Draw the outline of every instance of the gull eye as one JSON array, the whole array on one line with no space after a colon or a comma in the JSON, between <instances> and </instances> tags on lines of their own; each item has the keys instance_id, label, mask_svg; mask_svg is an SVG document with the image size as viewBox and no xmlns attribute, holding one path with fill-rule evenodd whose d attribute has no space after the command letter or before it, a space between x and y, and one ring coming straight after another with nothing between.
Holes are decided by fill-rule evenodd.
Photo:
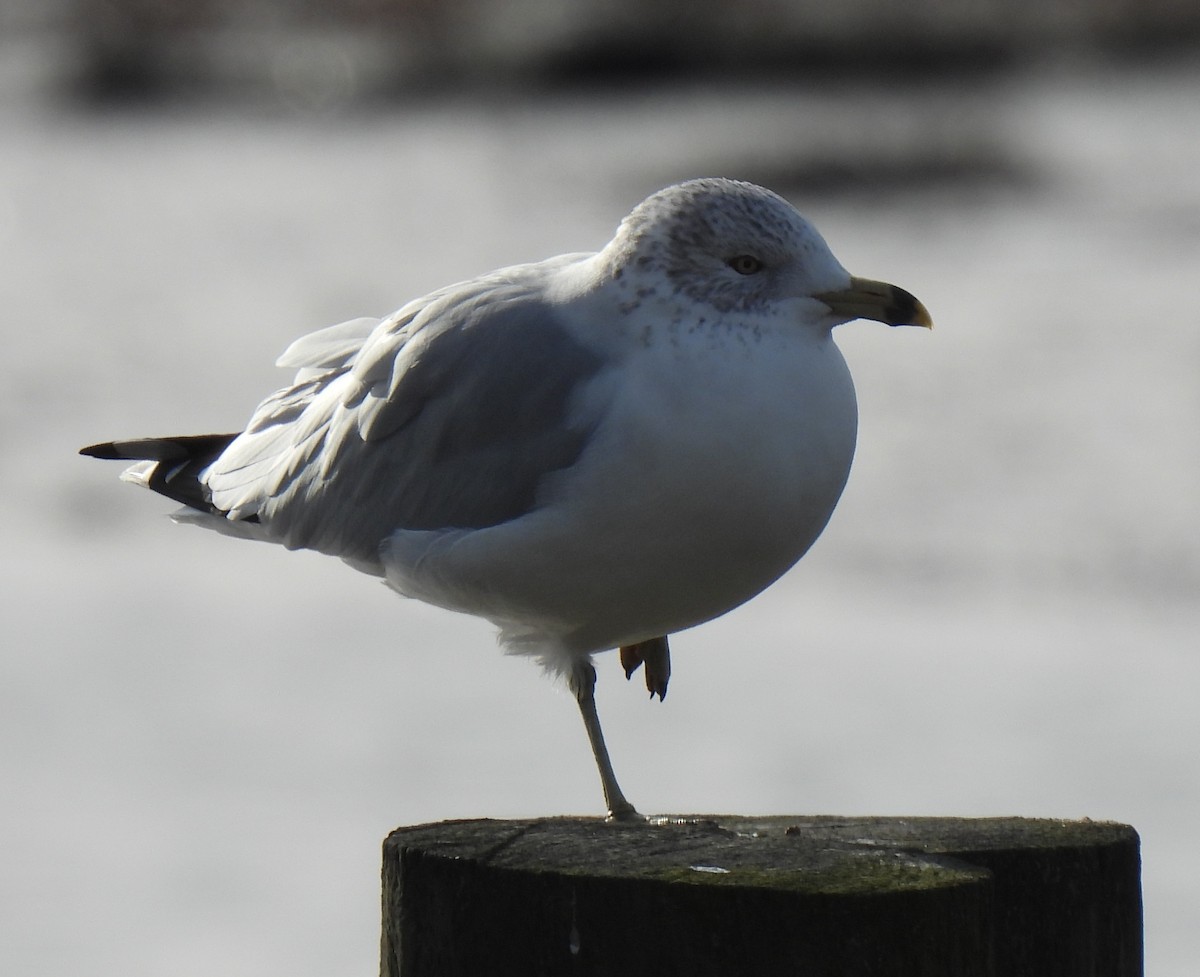
<instances>
[{"instance_id":1,"label":"gull eye","mask_svg":"<svg viewBox=\"0 0 1200 977\"><path fill-rule=\"evenodd\" d=\"M751 255L738 255L728 259L726 263L731 268L740 275L750 275L760 272L764 267L764 263L759 259Z\"/></svg>"}]
</instances>

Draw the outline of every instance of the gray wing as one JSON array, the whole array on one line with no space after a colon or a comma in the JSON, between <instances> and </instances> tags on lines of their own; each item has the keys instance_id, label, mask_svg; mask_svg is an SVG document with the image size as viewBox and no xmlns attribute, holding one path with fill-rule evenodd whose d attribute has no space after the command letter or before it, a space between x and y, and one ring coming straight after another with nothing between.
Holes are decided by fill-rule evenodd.
<instances>
[{"instance_id":1,"label":"gray wing","mask_svg":"<svg viewBox=\"0 0 1200 977\"><path fill-rule=\"evenodd\" d=\"M246 431L218 458L205 477L214 505L234 519L256 518L269 537L292 547L312 548L359 561L375 562L380 542L397 529L483 528L516 518L536 507L539 484L546 474L572 465L583 449L590 427L588 419L573 416L571 397L579 385L600 370L601 358L575 341L559 323L556 312L526 276L488 278L446 289L413 303L377 325L356 350L346 343L346 327L331 328L332 343L306 336L320 363L299 362L291 349L284 360L302 367L296 384L273 395L259 407Z\"/></svg>"}]
</instances>

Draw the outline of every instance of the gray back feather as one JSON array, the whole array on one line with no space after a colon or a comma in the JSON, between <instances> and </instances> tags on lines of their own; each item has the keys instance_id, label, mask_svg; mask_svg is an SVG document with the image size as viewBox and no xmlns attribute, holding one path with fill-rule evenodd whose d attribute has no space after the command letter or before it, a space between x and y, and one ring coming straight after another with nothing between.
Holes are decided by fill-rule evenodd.
<instances>
[{"instance_id":1,"label":"gray back feather","mask_svg":"<svg viewBox=\"0 0 1200 977\"><path fill-rule=\"evenodd\" d=\"M213 465L206 477L215 504L236 519L257 515L269 535L291 547L311 548L360 561L375 562L380 543L396 529L483 528L516 518L536 507L542 477L573 464L582 450L590 427L587 418L572 416L571 394L602 367L599 357L571 338L537 288L542 278L512 271L442 290L409 305L377 325L355 353L344 351L349 329L332 333L333 345L307 336L292 347L301 350L287 364L301 367L298 384L275 393L258 408L247 429ZM322 361L325 371L303 360L305 341ZM342 343L340 366L330 351Z\"/></svg>"}]
</instances>

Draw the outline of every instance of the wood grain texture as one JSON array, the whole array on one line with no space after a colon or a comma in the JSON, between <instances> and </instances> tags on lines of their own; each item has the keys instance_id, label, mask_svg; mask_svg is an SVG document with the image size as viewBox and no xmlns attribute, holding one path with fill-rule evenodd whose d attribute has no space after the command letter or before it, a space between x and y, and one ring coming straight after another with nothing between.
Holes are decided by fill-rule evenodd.
<instances>
[{"instance_id":1,"label":"wood grain texture","mask_svg":"<svg viewBox=\"0 0 1200 977\"><path fill-rule=\"evenodd\" d=\"M1112 823L1011 819L692 816L678 823L610 823L590 818L449 822L398 829L384 842L381 974L385 977L612 975L648 977L766 974L911 977L1141 977L1142 953L1138 839L1134 829Z\"/></svg>"}]
</instances>

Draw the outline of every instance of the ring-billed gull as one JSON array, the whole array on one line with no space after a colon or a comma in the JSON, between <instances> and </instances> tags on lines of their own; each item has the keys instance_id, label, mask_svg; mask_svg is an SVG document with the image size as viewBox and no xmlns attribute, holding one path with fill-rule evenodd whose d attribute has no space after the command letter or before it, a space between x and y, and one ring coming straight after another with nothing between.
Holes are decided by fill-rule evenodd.
<instances>
[{"instance_id":1,"label":"ring-billed gull","mask_svg":"<svg viewBox=\"0 0 1200 977\"><path fill-rule=\"evenodd\" d=\"M277 362L298 370L294 382L262 401L243 433L108 442L82 449L89 456L140 461L122 476L188 506L184 519L235 535L333 554L411 597L494 621L506 650L533 656L568 683L581 711L611 817L635 816L614 776L594 703L594 653L617 648L627 676L643 664L650 695L665 696L670 672L668 635L717 617L764 590L802 556L825 527L846 482L856 442L857 412L852 380L830 331L852 318L929 327L930 315L910 293L888 284L850 276L814 228L783 198L754 184L705 178L668 187L638 205L602 250L507 268L432 292L384 319L357 319L303 336Z\"/></svg>"}]
</instances>

